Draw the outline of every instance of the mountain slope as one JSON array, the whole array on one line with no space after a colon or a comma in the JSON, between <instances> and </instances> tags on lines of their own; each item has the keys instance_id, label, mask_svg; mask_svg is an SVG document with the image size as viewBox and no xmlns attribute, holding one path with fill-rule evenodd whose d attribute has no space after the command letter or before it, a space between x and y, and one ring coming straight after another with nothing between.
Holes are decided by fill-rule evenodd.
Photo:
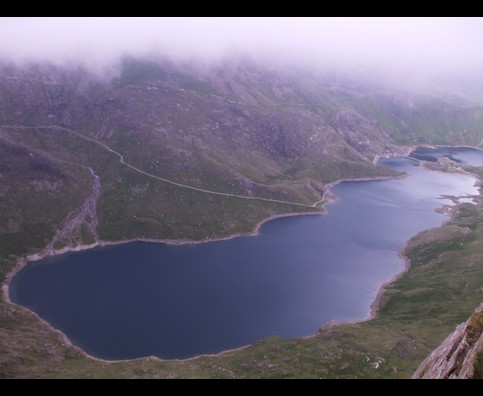
<instances>
[{"instance_id":1,"label":"mountain slope","mask_svg":"<svg viewBox=\"0 0 483 396\"><path fill-rule=\"evenodd\" d=\"M382 129L350 108L327 116L324 106L309 110L299 106L296 101L327 99L327 93L302 89L296 85L299 81L289 74L267 74L263 67L239 65L235 80L240 82L235 94L224 96L225 90L217 91L221 79L213 77L211 69L196 78L180 66L128 59L123 64L118 78L101 80L82 70L65 70L53 67L37 66L26 70L4 67L0 74L0 121L2 134L11 141L29 148L43 151L57 159L91 166L100 178L102 188L98 205L100 235L103 240L137 237L142 227L145 237L202 239L240 231L249 231L261 219L272 214L313 210L310 206L321 199L325 184L346 177L392 176L394 171L375 166L372 161L377 154L397 149ZM120 166L118 157L104 148L102 144L121 154L126 162L142 171L173 182L215 192L299 203L309 207L258 202L250 202L199 193L157 181ZM20 128L19 127L62 126L75 133L59 128ZM253 83L266 78L269 89L264 85L259 88ZM211 213L224 213L218 220L205 214ZM271 93L274 87L281 87L276 95Z\"/></svg>"}]
</instances>

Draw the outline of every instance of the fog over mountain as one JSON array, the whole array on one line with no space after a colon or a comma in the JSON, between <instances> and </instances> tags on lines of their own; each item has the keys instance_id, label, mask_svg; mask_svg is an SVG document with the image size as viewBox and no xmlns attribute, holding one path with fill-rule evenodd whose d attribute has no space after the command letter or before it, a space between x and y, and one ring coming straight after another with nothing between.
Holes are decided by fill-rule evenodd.
<instances>
[{"instance_id":1,"label":"fog over mountain","mask_svg":"<svg viewBox=\"0 0 483 396\"><path fill-rule=\"evenodd\" d=\"M112 64L123 54L140 55L159 55L186 60L193 57L205 60L215 60L235 52L245 53L260 58L281 60L325 66L359 67L419 74L431 74L450 73L454 75L480 72L483 68L483 18L257 18L164 18L0 18L0 59L22 61L79 62L95 70L101 70Z\"/></svg>"}]
</instances>

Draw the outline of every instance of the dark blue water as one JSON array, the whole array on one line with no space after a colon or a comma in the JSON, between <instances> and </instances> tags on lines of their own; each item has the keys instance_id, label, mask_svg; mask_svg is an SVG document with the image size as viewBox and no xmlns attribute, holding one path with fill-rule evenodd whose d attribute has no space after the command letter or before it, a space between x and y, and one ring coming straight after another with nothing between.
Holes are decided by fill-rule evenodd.
<instances>
[{"instance_id":1,"label":"dark blue water","mask_svg":"<svg viewBox=\"0 0 483 396\"><path fill-rule=\"evenodd\" d=\"M422 169L413 159L381 159L382 164L411 173L409 178L386 181L343 182L333 189L339 200L328 206L328 214L279 218L265 223L256 237L241 237L217 242L179 246L138 242L71 253L30 263L15 276L10 287L12 301L30 308L63 332L76 344L92 355L108 359L123 359L154 355L164 358L184 358L200 354L213 353L249 344L266 336L276 335L288 338L313 334L328 321L356 320L365 318L381 284L403 269L404 265L398 254L408 239L421 230L439 225L446 218L433 210L448 202L437 198L442 194L456 195L477 194L473 177L432 172Z\"/></svg>"},{"instance_id":2,"label":"dark blue water","mask_svg":"<svg viewBox=\"0 0 483 396\"><path fill-rule=\"evenodd\" d=\"M431 162L437 162L439 158L445 157L462 164L476 166L483 166L483 151L475 148L467 147L441 147L435 148L423 147L419 147L410 153L410 157L420 160L425 160Z\"/></svg>"}]
</instances>

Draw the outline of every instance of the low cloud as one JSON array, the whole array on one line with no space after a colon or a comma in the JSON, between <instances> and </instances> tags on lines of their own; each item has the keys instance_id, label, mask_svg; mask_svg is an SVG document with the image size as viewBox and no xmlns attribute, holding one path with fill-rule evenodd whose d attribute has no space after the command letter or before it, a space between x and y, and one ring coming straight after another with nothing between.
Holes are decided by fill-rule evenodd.
<instances>
[{"instance_id":1,"label":"low cloud","mask_svg":"<svg viewBox=\"0 0 483 396\"><path fill-rule=\"evenodd\" d=\"M113 63L124 54L138 55L155 54L180 59L199 58L205 60L215 60L235 51L249 54L255 57L304 62L314 65L346 65L430 73L448 72L465 74L483 71L483 18L0 18L0 59L20 62L33 61L48 61L58 63L81 63L96 70Z\"/></svg>"}]
</instances>

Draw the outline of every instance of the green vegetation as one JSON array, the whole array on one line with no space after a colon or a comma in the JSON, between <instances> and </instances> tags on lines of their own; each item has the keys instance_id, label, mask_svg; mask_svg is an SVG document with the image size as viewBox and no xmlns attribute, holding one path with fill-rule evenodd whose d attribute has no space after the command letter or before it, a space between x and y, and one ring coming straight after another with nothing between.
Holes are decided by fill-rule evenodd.
<instances>
[{"instance_id":1,"label":"green vegetation","mask_svg":"<svg viewBox=\"0 0 483 396\"><path fill-rule=\"evenodd\" d=\"M359 111L372 119L377 120L384 129L400 144L428 143L440 145L450 144L455 145L462 144L479 145L481 140L481 123L483 119L483 110L481 106L467 107L457 107L440 98L428 97L417 97L409 95L403 95L394 98L391 94L384 93L351 98L349 102Z\"/></svg>"},{"instance_id":2,"label":"green vegetation","mask_svg":"<svg viewBox=\"0 0 483 396\"><path fill-rule=\"evenodd\" d=\"M476 314L472 315L470 319L468 321L467 334L469 344L470 343L474 343L479 339L483 332L483 311Z\"/></svg>"},{"instance_id":3,"label":"green vegetation","mask_svg":"<svg viewBox=\"0 0 483 396\"><path fill-rule=\"evenodd\" d=\"M52 155L61 160L90 165L101 178L101 195L97 208L99 223L99 234L102 240L115 240L140 237L160 239L185 239L200 240L220 237L239 232L251 232L257 223L272 215L295 212L300 213L318 210L290 205L239 199L208 194L172 185L143 175L119 163L119 158L102 147L94 143L65 132L56 132L46 128L24 130L16 136L18 141L34 150ZM289 181L289 185L277 183L278 189L264 190L262 186L253 185L253 196L263 196L311 204L320 198L305 187L303 183ZM217 191L226 191L244 195L242 190L233 189L230 180L221 179L211 175L207 166L204 180ZM90 188L83 184L84 194L78 196L85 198ZM90 243L92 236L87 235L84 229L85 243ZM41 214L46 218L52 215L51 211L45 211ZM49 201L52 210L59 209L53 202ZM60 210L56 218L59 223L61 219ZM82 201L78 199L75 203L80 206Z\"/></svg>"},{"instance_id":4,"label":"green vegetation","mask_svg":"<svg viewBox=\"0 0 483 396\"><path fill-rule=\"evenodd\" d=\"M90 188L91 180L90 176L86 170L78 165L56 161L48 155L0 140L0 157L2 161L0 192L2 203L0 207L0 248L1 256L6 258L12 255L20 255L40 250L48 244L54 235L56 227L68 213L80 206L87 196Z\"/></svg>"},{"instance_id":5,"label":"green vegetation","mask_svg":"<svg viewBox=\"0 0 483 396\"><path fill-rule=\"evenodd\" d=\"M476 342L482 337L483 331L483 311L481 311L477 314L474 314L470 319L468 323L468 327L467 332L468 342ZM483 379L483 350L479 350L481 351L477 352L476 361L474 366L475 370L475 378L479 379Z\"/></svg>"}]
</instances>

